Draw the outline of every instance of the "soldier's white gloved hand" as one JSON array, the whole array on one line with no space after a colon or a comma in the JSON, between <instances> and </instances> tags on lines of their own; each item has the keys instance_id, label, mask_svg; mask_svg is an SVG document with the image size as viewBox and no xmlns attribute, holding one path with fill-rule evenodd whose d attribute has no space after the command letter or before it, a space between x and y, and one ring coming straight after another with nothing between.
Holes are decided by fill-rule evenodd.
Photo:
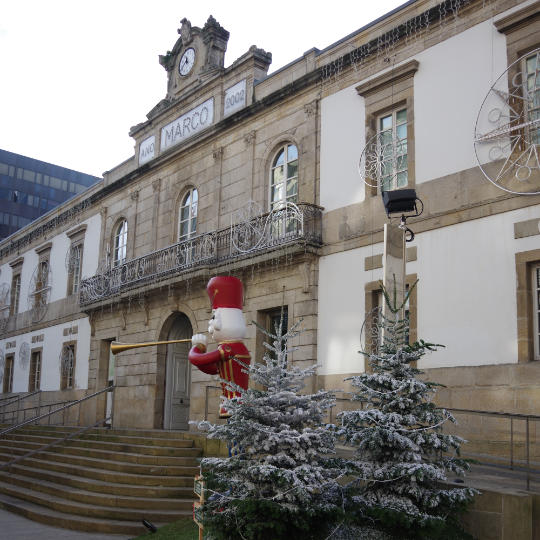
<instances>
[{"instance_id":1,"label":"soldier's white gloved hand","mask_svg":"<svg viewBox=\"0 0 540 540\"><path fill-rule=\"evenodd\" d=\"M202 334L196 334L192 336L192 344L193 346L202 345L205 350L206 350L207 344L207 339L206 335Z\"/></svg>"}]
</instances>

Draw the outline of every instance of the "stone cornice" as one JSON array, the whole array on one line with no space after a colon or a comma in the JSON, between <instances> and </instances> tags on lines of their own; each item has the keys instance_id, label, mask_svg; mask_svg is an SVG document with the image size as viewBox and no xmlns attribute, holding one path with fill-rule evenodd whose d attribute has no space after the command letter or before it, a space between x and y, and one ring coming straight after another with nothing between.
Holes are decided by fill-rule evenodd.
<instances>
[{"instance_id":1,"label":"stone cornice","mask_svg":"<svg viewBox=\"0 0 540 540\"><path fill-rule=\"evenodd\" d=\"M494 22L494 25L500 33L507 34L511 33L534 21L540 19L540 0L528 6Z\"/></svg>"},{"instance_id":2,"label":"stone cornice","mask_svg":"<svg viewBox=\"0 0 540 540\"><path fill-rule=\"evenodd\" d=\"M415 74L419 67L419 62L416 60L412 60L401 65L356 87L356 91L360 96L365 97L372 95L379 92L385 88L408 78L414 77Z\"/></svg>"}]
</instances>

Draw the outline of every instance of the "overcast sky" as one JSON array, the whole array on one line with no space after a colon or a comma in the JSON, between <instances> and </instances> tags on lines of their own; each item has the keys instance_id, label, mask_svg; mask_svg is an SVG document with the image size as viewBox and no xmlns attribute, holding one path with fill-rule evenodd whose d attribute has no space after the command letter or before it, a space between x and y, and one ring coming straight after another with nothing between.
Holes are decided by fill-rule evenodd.
<instances>
[{"instance_id":1,"label":"overcast sky","mask_svg":"<svg viewBox=\"0 0 540 540\"><path fill-rule=\"evenodd\" d=\"M157 56L172 48L178 37L179 22L184 16L195 26L202 27L211 13L230 34L225 61L227 67L253 44L273 54L270 72L279 69L313 47L322 49L402 4L404 0L308 2L304 0L273 0L266 2L231 0L199 0L188 2L165 0L94 0L90 2L73 0L19 0L3 3L0 14L0 148L98 176L134 155L134 143L128 134L130 127L146 120L146 113L166 95L166 72L159 64Z\"/></svg>"}]
</instances>

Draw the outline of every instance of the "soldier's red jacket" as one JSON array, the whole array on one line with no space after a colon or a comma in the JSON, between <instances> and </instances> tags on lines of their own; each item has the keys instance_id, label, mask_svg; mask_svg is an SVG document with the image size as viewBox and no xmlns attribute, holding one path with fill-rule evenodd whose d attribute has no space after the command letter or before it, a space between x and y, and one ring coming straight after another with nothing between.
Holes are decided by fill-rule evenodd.
<instances>
[{"instance_id":1,"label":"soldier's red jacket","mask_svg":"<svg viewBox=\"0 0 540 540\"><path fill-rule=\"evenodd\" d=\"M251 358L249 352L242 341L225 341L219 343L217 350L210 352L204 352L204 349L198 345L194 346L190 351L188 357L190 362L199 369L205 373L213 375L218 374L223 380L234 383L247 391L249 379L249 374L244 372L245 368L244 365L249 365ZM240 392L230 390L225 383L221 383L223 396L229 398L240 397ZM220 409L220 417L224 417L229 416L223 406Z\"/></svg>"}]
</instances>

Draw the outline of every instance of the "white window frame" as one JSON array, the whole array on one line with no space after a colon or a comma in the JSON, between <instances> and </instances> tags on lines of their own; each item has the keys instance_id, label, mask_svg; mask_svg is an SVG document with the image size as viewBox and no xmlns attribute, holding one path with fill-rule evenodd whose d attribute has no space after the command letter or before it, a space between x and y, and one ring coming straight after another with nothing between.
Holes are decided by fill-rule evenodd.
<instances>
[{"instance_id":1,"label":"white window frame","mask_svg":"<svg viewBox=\"0 0 540 540\"><path fill-rule=\"evenodd\" d=\"M21 280L22 272L19 271L13 274L12 279L11 291L10 296L10 316L17 316L19 307L20 296L21 286Z\"/></svg>"},{"instance_id":2,"label":"white window frame","mask_svg":"<svg viewBox=\"0 0 540 540\"><path fill-rule=\"evenodd\" d=\"M287 202L297 203L299 194L298 183L299 159L299 154L298 147L290 141L280 146L280 148L275 152L270 170L269 194L270 210L278 208ZM275 182L275 172L281 167L283 167L283 175L280 181ZM296 173L289 177L289 165L294 163L296 161ZM295 192L288 196L286 191L290 184L295 184L296 188ZM295 149L295 157L290 160L289 151L290 147ZM278 164L278 160L283 153L284 158L282 163ZM282 185L280 192L275 189L278 185Z\"/></svg>"},{"instance_id":3,"label":"white window frame","mask_svg":"<svg viewBox=\"0 0 540 540\"><path fill-rule=\"evenodd\" d=\"M540 264L536 264L531 269L531 283L532 285L531 289L533 310L533 334L534 356L534 360L540 360L540 305L539 301L540 289Z\"/></svg>"},{"instance_id":4,"label":"white window frame","mask_svg":"<svg viewBox=\"0 0 540 540\"><path fill-rule=\"evenodd\" d=\"M187 240L195 235L197 230L198 206L198 199L199 201L198 191L195 187L191 187L183 196L178 211L178 225L177 238L178 242ZM184 209L187 209L187 215L186 219L181 219L183 218L182 214Z\"/></svg>"},{"instance_id":5,"label":"white window frame","mask_svg":"<svg viewBox=\"0 0 540 540\"><path fill-rule=\"evenodd\" d=\"M379 156L381 156L382 166L386 163L392 167L388 174L384 175L385 171L381 170L378 184L381 191L390 191L392 190L406 188L409 183L408 162L408 135L407 131L408 127L408 111L406 106L401 106L377 116L377 139L379 147L378 152ZM392 144L392 153L391 157L388 161L384 161L381 155L384 151L381 147L383 133L390 133ZM391 127L383 130L382 126L383 119L391 118ZM398 128L404 127L406 137L398 138ZM405 121L398 122L398 114L405 111ZM398 176L405 174L405 183L398 184ZM407 149L407 153L401 152L403 143ZM400 158L405 155L404 163L400 163ZM390 183L385 185L386 178L390 178Z\"/></svg>"},{"instance_id":6,"label":"white window frame","mask_svg":"<svg viewBox=\"0 0 540 540\"><path fill-rule=\"evenodd\" d=\"M41 377L42 367L42 349L31 351L30 371L29 376L29 384L28 391L31 392L38 390L40 390Z\"/></svg>"},{"instance_id":7,"label":"white window frame","mask_svg":"<svg viewBox=\"0 0 540 540\"><path fill-rule=\"evenodd\" d=\"M82 264L83 242L73 243L70 248L71 251L70 256L70 266L68 280L69 288L68 295L74 295L79 292Z\"/></svg>"},{"instance_id":8,"label":"white window frame","mask_svg":"<svg viewBox=\"0 0 540 540\"><path fill-rule=\"evenodd\" d=\"M531 113L538 118L540 118L540 86L535 82L540 76L540 52L536 51L534 54L526 55L523 61L522 71L524 76L523 85L523 90L524 94L528 99L524 101L525 111L525 117L527 121L532 120ZM537 127L529 132L531 143L540 144L540 127ZM529 87L532 80L534 90L533 94L539 94L536 108L534 105L534 96L530 96L530 91ZM534 58L536 59L536 65L533 72L529 71L529 61Z\"/></svg>"},{"instance_id":9,"label":"white window frame","mask_svg":"<svg viewBox=\"0 0 540 540\"><path fill-rule=\"evenodd\" d=\"M128 227L128 223L126 219L121 219L117 224L114 230L113 241L113 267L117 267L126 262L127 258L127 243Z\"/></svg>"}]
</instances>

